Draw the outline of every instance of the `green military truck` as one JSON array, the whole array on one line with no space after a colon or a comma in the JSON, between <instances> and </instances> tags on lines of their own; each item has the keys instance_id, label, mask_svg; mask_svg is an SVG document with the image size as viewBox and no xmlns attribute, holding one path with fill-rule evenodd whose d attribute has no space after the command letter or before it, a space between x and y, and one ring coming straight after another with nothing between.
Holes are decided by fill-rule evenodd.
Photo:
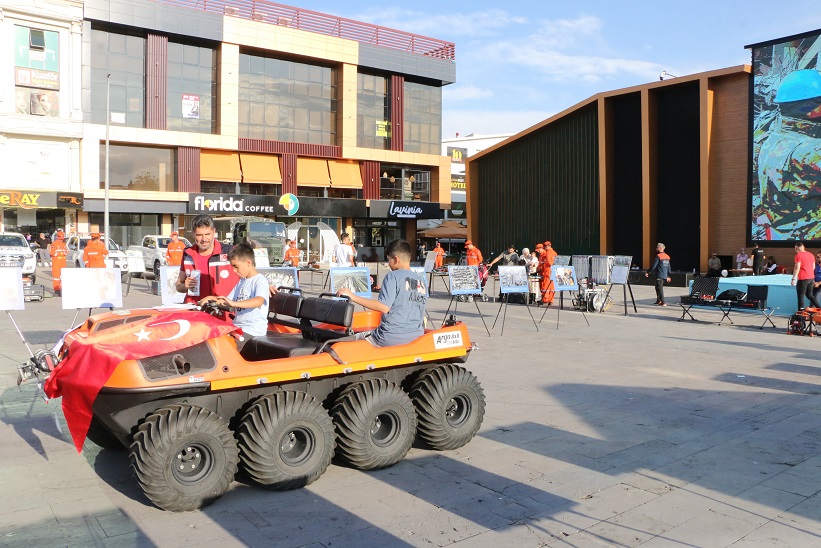
<instances>
[{"instance_id":1,"label":"green military truck","mask_svg":"<svg viewBox=\"0 0 821 548\"><path fill-rule=\"evenodd\" d=\"M235 244L245 242L267 250L270 266L278 266L282 264L287 236L287 232L285 223L261 217L247 217L226 217L214 219L218 238L222 241Z\"/></svg>"}]
</instances>

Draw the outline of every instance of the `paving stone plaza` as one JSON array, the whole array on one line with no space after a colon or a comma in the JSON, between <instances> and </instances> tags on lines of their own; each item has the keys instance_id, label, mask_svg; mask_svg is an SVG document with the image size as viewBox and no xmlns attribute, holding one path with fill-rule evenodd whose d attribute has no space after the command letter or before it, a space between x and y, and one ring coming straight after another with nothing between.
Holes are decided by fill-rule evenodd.
<instances>
[{"instance_id":1,"label":"paving stone plaza","mask_svg":"<svg viewBox=\"0 0 821 548\"><path fill-rule=\"evenodd\" d=\"M318 481L300 490L276 493L236 481L223 497L201 511L177 514L155 508L142 494L131 475L126 451L102 450L88 441L81 455L74 451L58 400L46 404L33 383L16 387L16 365L28 355L8 316L0 324L3 342L0 358L0 546L302 546L321 547L366 546L809 546L821 543L821 416L819 338L787 336L785 317L776 318L777 329L759 330L760 316L734 314L734 325L678 321L679 307L656 308L651 286L633 287L639 311L625 317L619 303L604 314L585 314L565 308L556 323L556 310L548 310L537 332L523 305L508 307L503 337L498 323L489 338L472 303L459 303L458 314L479 346L466 365L481 381L488 405L479 435L458 451L435 452L417 444L396 467L365 473L334 463ZM62 310L59 298L49 298L12 314L33 349L49 347L72 322L75 310ZM126 307L155 306L159 301L137 278L124 302ZM440 291L427 306L434 321L441 321L450 299ZM478 303L490 328L499 304ZM720 312L701 312L696 317L718 321ZM672 304L685 289L667 288ZM41 281L50 287L49 274L41 272ZM538 322L543 309L532 309Z\"/></svg>"}]
</instances>

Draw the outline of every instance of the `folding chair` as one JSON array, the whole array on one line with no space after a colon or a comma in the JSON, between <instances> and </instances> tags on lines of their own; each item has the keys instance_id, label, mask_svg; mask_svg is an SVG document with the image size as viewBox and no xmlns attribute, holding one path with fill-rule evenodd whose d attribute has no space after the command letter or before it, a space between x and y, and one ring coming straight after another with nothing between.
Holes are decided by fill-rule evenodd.
<instances>
[{"instance_id":1,"label":"folding chair","mask_svg":"<svg viewBox=\"0 0 821 548\"><path fill-rule=\"evenodd\" d=\"M713 304L711 301L705 301L703 297L709 296L714 300L718 289L719 278L705 277L698 277L693 280L693 284L689 295L682 297L679 305L683 311L681 316L678 321L683 321L685 316L689 316L691 320L696 321L690 312L691 307L698 305Z\"/></svg>"},{"instance_id":2,"label":"folding chair","mask_svg":"<svg viewBox=\"0 0 821 548\"><path fill-rule=\"evenodd\" d=\"M769 286L763 285L748 285L747 300L742 308L751 308L755 310L759 310L765 318L760 328L761 330L769 322L774 327L776 327L771 318L771 316L778 308L768 307L767 303Z\"/></svg>"}]
</instances>

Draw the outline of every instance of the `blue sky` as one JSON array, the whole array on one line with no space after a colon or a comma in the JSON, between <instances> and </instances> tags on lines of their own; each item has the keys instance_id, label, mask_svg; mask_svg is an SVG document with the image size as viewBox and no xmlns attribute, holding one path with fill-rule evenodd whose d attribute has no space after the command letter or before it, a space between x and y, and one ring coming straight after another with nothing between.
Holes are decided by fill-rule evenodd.
<instances>
[{"instance_id":1,"label":"blue sky","mask_svg":"<svg viewBox=\"0 0 821 548\"><path fill-rule=\"evenodd\" d=\"M821 28L821 12L818 1L790 0L775 1L691 0L687 2L594 0L581 2L544 0L447 2L424 0L388 3L371 0L304 0L282 3L447 40L456 43L457 82L443 89L443 139L460 135L518 132L597 93L658 80L662 69L676 76L750 63L750 54L745 45Z\"/></svg>"}]
</instances>

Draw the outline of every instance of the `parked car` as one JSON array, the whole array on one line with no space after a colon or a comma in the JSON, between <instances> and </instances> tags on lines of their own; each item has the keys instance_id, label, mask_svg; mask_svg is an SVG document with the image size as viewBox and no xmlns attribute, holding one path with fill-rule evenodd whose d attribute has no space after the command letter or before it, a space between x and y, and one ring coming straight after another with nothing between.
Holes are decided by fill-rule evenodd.
<instances>
[{"instance_id":1,"label":"parked car","mask_svg":"<svg viewBox=\"0 0 821 548\"><path fill-rule=\"evenodd\" d=\"M145 271L153 273L158 280L159 278L159 268L167 264L166 257L167 248L171 240L170 236L156 235L146 235L140 245L132 245L128 247L127 253L133 255L139 255L142 259ZM192 245L187 239L180 237L179 239L184 243L187 248Z\"/></svg>"},{"instance_id":2,"label":"parked car","mask_svg":"<svg viewBox=\"0 0 821 548\"><path fill-rule=\"evenodd\" d=\"M0 234L0 267L7 267L22 266L23 277L30 279L33 285L36 280L36 253L32 251L24 235L19 233L8 232Z\"/></svg>"},{"instance_id":3,"label":"parked car","mask_svg":"<svg viewBox=\"0 0 821 548\"><path fill-rule=\"evenodd\" d=\"M91 239L90 235L84 234L82 235L72 235L67 238L66 242L68 250L67 265L79 268L85 267L83 259L83 252L87 244ZM123 278L127 276L128 266L126 254L122 250L110 237L108 243L109 254L107 258L113 260L113 267L121 269Z\"/></svg>"}]
</instances>

